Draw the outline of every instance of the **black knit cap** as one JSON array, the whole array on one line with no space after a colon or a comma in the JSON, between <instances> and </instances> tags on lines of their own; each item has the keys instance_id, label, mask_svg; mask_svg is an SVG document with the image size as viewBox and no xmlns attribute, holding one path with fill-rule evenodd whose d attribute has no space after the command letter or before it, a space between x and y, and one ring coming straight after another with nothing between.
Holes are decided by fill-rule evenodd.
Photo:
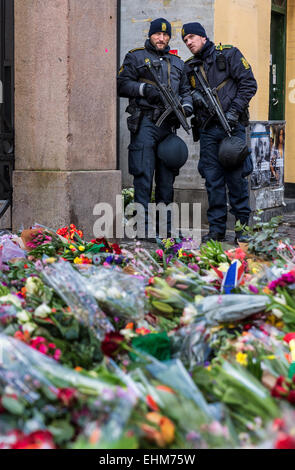
<instances>
[{"instance_id":1,"label":"black knit cap","mask_svg":"<svg viewBox=\"0 0 295 470\"><path fill-rule=\"evenodd\" d=\"M191 22L193 23L188 23L183 25L182 32L182 38L183 40L185 36L189 34L194 34L203 37L207 38L207 36L206 32L204 28L200 23L196 22Z\"/></svg>"},{"instance_id":2,"label":"black knit cap","mask_svg":"<svg viewBox=\"0 0 295 470\"><path fill-rule=\"evenodd\" d=\"M158 19L153 20L150 25L150 28L148 36L149 37L154 34L158 32L163 32L168 34L171 39L171 25L166 19L162 18L158 18Z\"/></svg>"}]
</instances>

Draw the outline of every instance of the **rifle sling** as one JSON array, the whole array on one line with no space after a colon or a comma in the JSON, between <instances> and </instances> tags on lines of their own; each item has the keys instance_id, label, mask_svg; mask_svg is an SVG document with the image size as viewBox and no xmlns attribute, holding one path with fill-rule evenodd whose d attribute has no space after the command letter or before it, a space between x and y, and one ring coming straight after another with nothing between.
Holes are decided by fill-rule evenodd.
<instances>
[{"instance_id":1,"label":"rifle sling","mask_svg":"<svg viewBox=\"0 0 295 470\"><path fill-rule=\"evenodd\" d=\"M145 83L150 84L154 86L156 86L156 83L153 81L148 79L142 78L140 78L139 81Z\"/></svg>"},{"instance_id":2,"label":"rifle sling","mask_svg":"<svg viewBox=\"0 0 295 470\"><path fill-rule=\"evenodd\" d=\"M203 65L200 65L199 67L204 79L210 88L211 88L207 78L206 73L204 69ZM225 85L229 80L230 79L226 79L216 87L216 92L220 91ZM219 105L222 110L223 110L221 103L218 96L218 93L216 93L216 98Z\"/></svg>"}]
</instances>

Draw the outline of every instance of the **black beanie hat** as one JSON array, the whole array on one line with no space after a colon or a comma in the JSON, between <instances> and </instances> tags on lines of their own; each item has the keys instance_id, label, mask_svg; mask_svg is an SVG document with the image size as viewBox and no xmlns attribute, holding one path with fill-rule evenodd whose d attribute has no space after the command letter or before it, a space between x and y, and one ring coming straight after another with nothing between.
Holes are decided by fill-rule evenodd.
<instances>
[{"instance_id":1,"label":"black beanie hat","mask_svg":"<svg viewBox=\"0 0 295 470\"><path fill-rule=\"evenodd\" d=\"M182 32L182 38L183 40L185 36L189 34L194 34L203 37L207 38L207 36L206 32L204 28L200 23L196 22L191 22L193 23L188 23L183 25Z\"/></svg>"},{"instance_id":2,"label":"black beanie hat","mask_svg":"<svg viewBox=\"0 0 295 470\"><path fill-rule=\"evenodd\" d=\"M162 18L158 18L151 22L148 37L158 32L163 32L168 34L171 39L171 25L166 19Z\"/></svg>"}]
</instances>

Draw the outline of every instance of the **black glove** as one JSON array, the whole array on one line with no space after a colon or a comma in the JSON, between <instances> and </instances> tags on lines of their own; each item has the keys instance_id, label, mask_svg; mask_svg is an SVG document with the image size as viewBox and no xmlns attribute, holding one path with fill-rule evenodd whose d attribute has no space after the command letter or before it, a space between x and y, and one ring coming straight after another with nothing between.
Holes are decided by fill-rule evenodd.
<instances>
[{"instance_id":1,"label":"black glove","mask_svg":"<svg viewBox=\"0 0 295 470\"><path fill-rule=\"evenodd\" d=\"M203 97L199 91L194 91L192 94L193 103L195 108L201 108L205 106L205 101Z\"/></svg>"},{"instance_id":2,"label":"black glove","mask_svg":"<svg viewBox=\"0 0 295 470\"><path fill-rule=\"evenodd\" d=\"M238 123L239 117L239 113L233 109L231 109L225 113L226 119L228 120L229 124L231 127L232 128L236 127L236 126Z\"/></svg>"},{"instance_id":3,"label":"black glove","mask_svg":"<svg viewBox=\"0 0 295 470\"><path fill-rule=\"evenodd\" d=\"M160 93L157 88L151 85L147 84L146 84L144 88L144 96L150 105L161 105L162 103Z\"/></svg>"},{"instance_id":4,"label":"black glove","mask_svg":"<svg viewBox=\"0 0 295 470\"><path fill-rule=\"evenodd\" d=\"M190 118L188 117L192 116L193 112L193 109L189 106L184 105L183 107L186 118Z\"/></svg>"}]
</instances>

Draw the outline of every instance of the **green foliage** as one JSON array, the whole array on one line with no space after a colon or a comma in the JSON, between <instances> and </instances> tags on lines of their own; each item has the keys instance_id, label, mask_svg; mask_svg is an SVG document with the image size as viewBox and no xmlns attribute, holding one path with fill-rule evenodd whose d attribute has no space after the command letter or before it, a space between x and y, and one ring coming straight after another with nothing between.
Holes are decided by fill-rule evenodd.
<instances>
[{"instance_id":1,"label":"green foliage","mask_svg":"<svg viewBox=\"0 0 295 470\"><path fill-rule=\"evenodd\" d=\"M229 264L229 259L225 253L220 242L211 240L201 247L200 252L200 266L206 269L210 269L211 266L217 266L221 263L228 262Z\"/></svg>"},{"instance_id":2,"label":"green foliage","mask_svg":"<svg viewBox=\"0 0 295 470\"><path fill-rule=\"evenodd\" d=\"M267 259L271 259L277 256L277 250L278 242L281 238L281 235L277 233L278 228L282 221L282 216L273 217L269 222L262 222L261 217L262 211L257 211L256 215L253 218L255 224L251 227L241 224L240 221L237 222L235 228L236 231L241 231L249 237L248 250L253 253L260 256L264 257Z\"/></svg>"}]
</instances>

